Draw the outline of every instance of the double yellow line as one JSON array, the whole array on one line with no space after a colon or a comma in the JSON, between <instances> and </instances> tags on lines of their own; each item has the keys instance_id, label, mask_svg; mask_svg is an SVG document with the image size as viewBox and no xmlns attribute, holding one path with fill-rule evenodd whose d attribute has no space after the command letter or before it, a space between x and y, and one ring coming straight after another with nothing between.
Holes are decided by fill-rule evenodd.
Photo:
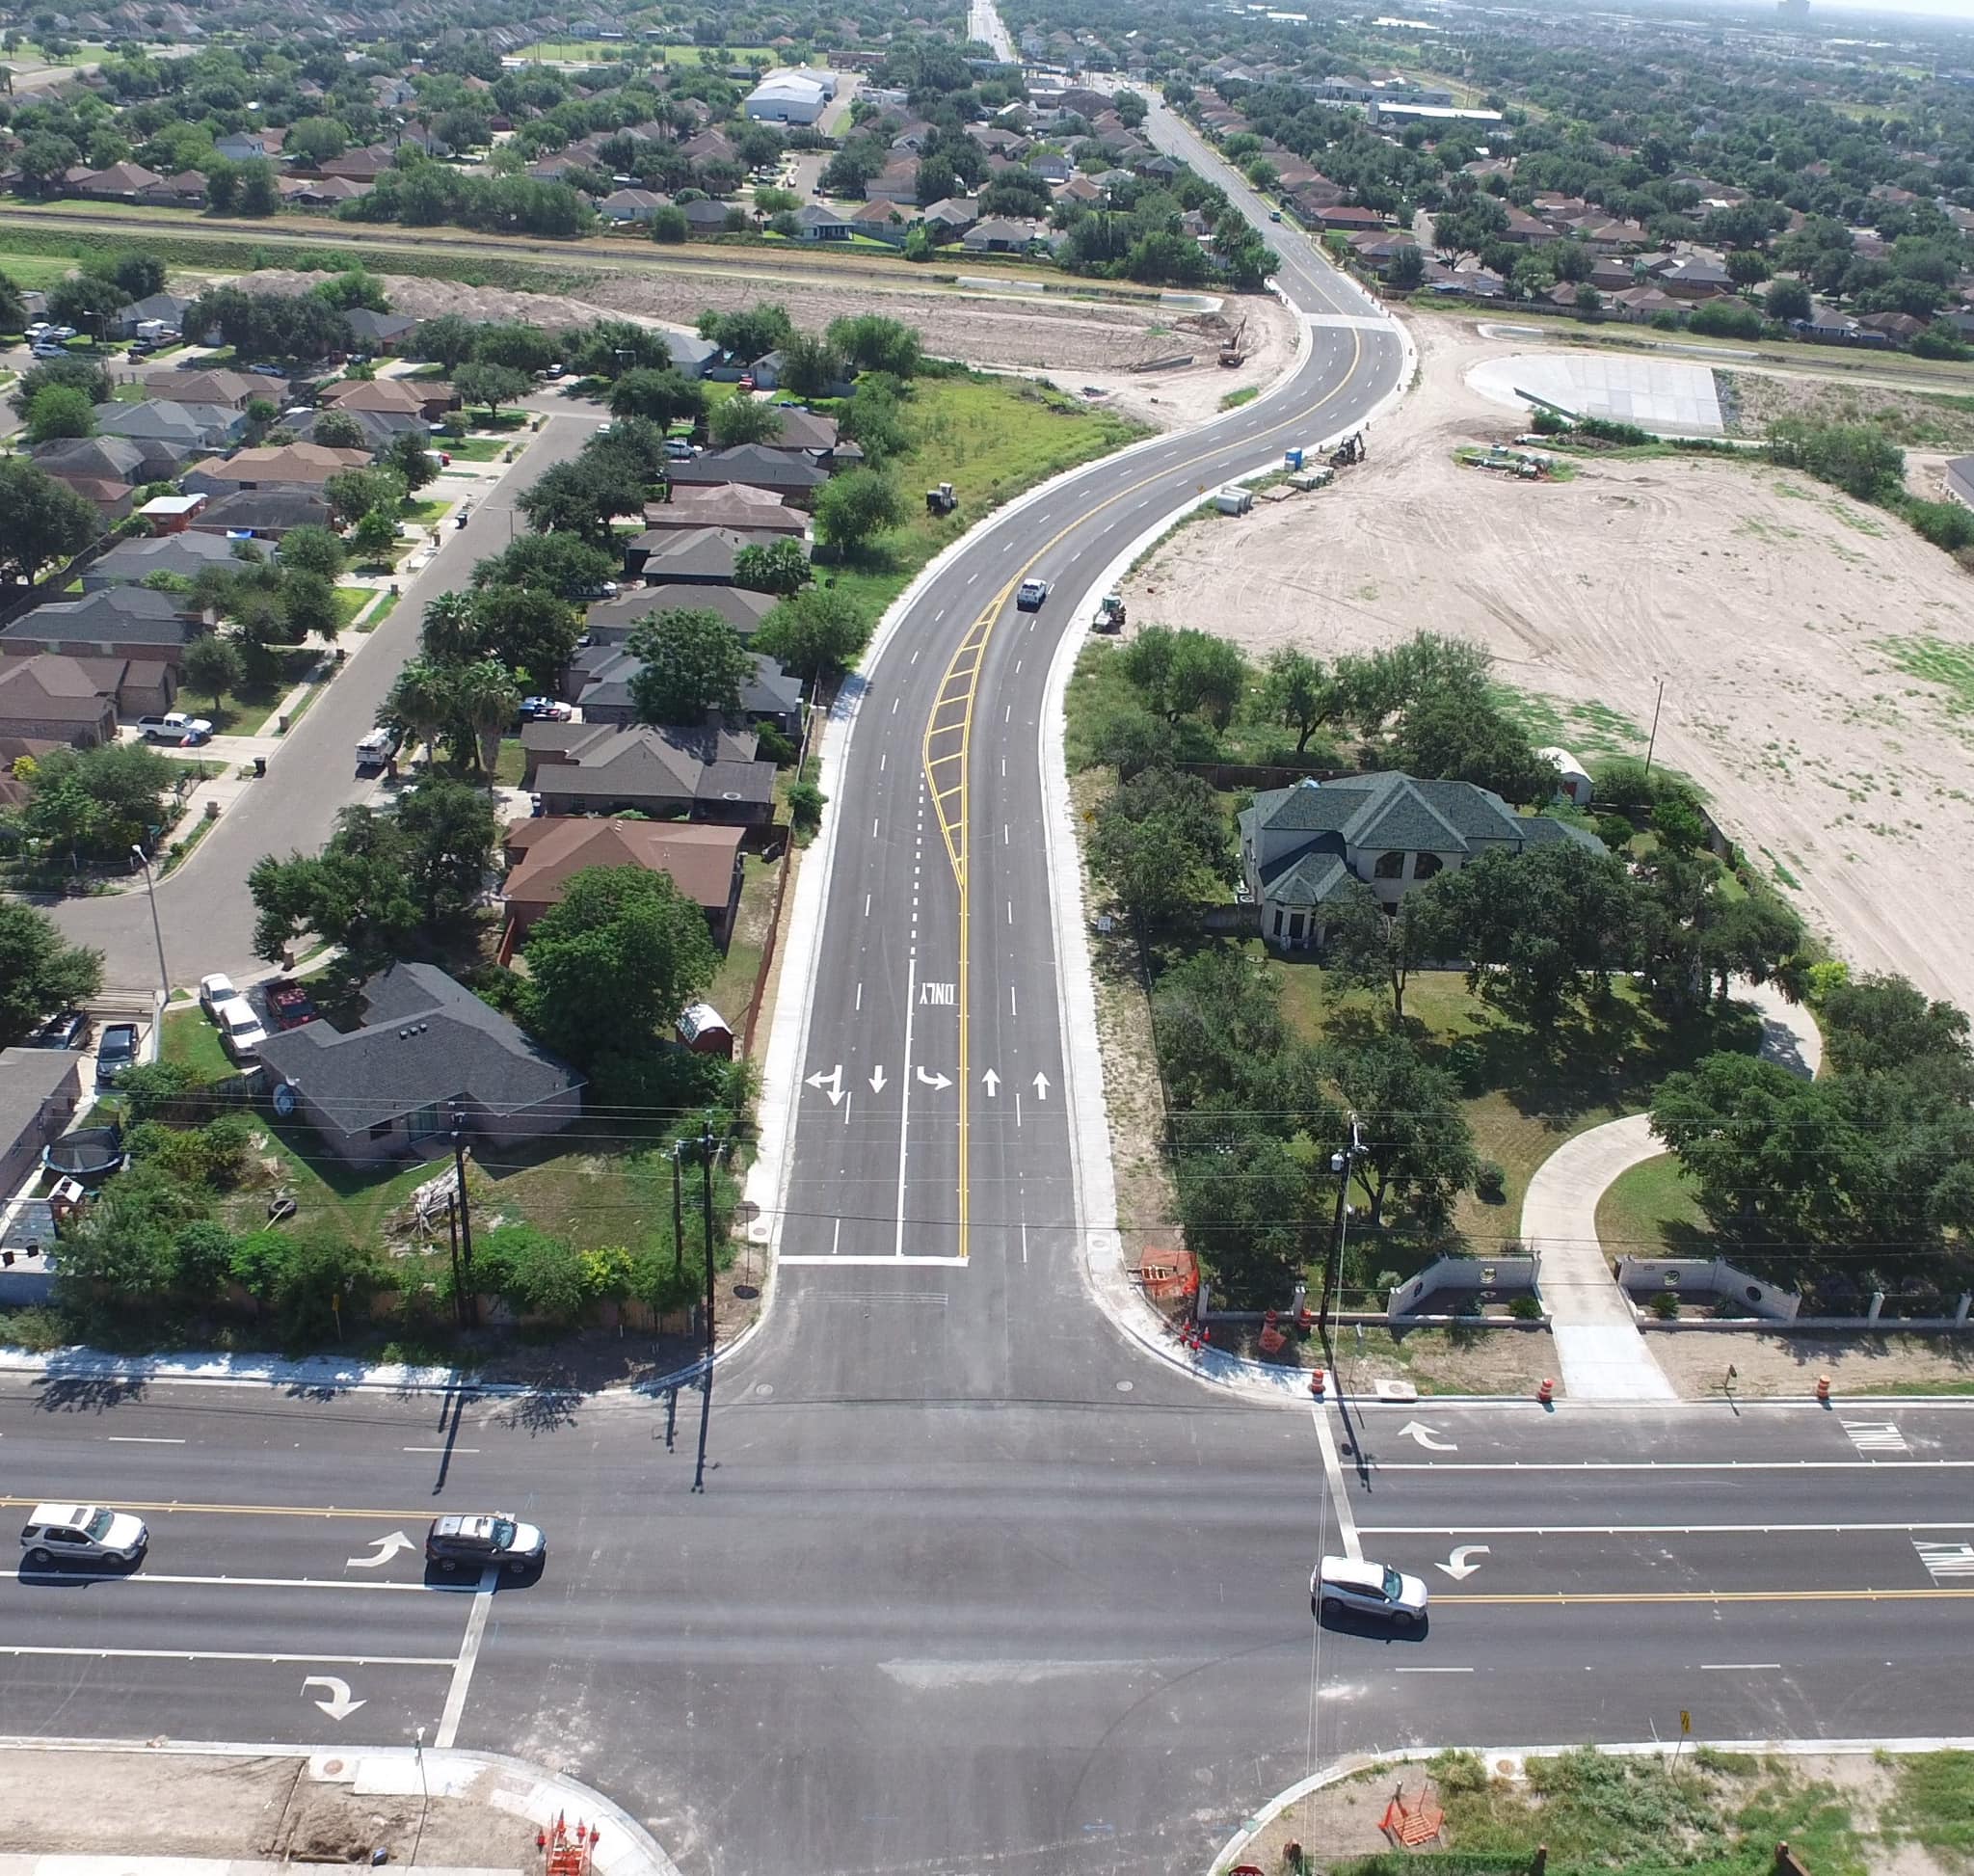
<instances>
[{"instance_id":1,"label":"double yellow line","mask_svg":"<svg viewBox=\"0 0 1974 1876\"><path fill-rule=\"evenodd\" d=\"M1175 465L1130 484L1083 512L1038 546L970 626L942 678L922 741L923 770L958 891L959 932L957 961L959 1123L956 1207L959 1256L964 1262L970 1251L970 1013L969 765L972 728L980 674L994 629L1017 586L1054 547L1109 508L1185 469L1205 463L1216 450L1208 448L1186 465ZM1364 351L1360 328L1353 326L1351 363L1340 381L1320 399L1253 438L1256 448L1301 428L1352 383L1360 367Z\"/></svg>"}]
</instances>

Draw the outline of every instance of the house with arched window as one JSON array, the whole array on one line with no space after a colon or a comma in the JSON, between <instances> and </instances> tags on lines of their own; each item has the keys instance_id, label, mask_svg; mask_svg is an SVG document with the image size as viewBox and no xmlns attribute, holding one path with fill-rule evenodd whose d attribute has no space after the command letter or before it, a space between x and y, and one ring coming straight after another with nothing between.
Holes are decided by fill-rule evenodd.
<instances>
[{"instance_id":1,"label":"house with arched window","mask_svg":"<svg viewBox=\"0 0 1974 1876\"><path fill-rule=\"evenodd\" d=\"M1389 909L1413 888L1491 849L1518 853L1536 845L1571 840L1604 851L1594 835L1552 816L1518 814L1496 793L1467 782L1416 779L1394 770L1320 782L1309 777L1288 788L1261 792L1238 819L1243 878L1265 940L1279 947L1320 946L1327 908L1343 899L1353 880L1367 885Z\"/></svg>"}]
</instances>

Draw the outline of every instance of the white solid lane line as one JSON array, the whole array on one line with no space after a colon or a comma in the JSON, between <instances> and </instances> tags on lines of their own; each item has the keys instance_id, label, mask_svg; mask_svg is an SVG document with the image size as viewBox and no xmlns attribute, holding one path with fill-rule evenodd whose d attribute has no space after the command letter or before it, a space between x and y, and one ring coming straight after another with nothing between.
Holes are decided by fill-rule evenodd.
<instances>
[{"instance_id":1,"label":"white solid lane line","mask_svg":"<svg viewBox=\"0 0 1974 1876\"><path fill-rule=\"evenodd\" d=\"M1489 1526L1475 1524L1440 1526L1400 1525L1361 1527L1373 1535L1432 1536L1439 1537L1491 1536L1767 1535L1870 1533L1908 1533L1916 1531L1974 1531L1974 1521L1922 1520L1918 1521L1708 1524L1625 1524Z\"/></svg>"},{"instance_id":2,"label":"white solid lane line","mask_svg":"<svg viewBox=\"0 0 1974 1876\"><path fill-rule=\"evenodd\" d=\"M187 1444L185 1437L118 1435L106 1435L108 1443L174 1444Z\"/></svg>"},{"instance_id":3,"label":"white solid lane line","mask_svg":"<svg viewBox=\"0 0 1974 1876\"><path fill-rule=\"evenodd\" d=\"M1845 1460L1759 1461L1371 1461L1378 1472L1504 1472L1526 1473L1556 1472L1729 1472L1839 1470L1883 1473L1904 1469L1962 1469L1974 1466L1974 1460L1877 1460L1859 1458Z\"/></svg>"},{"instance_id":4,"label":"white solid lane line","mask_svg":"<svg viewBox=\"0 0 1974 1876\"><path fill-rule=\"evenodd\" d=\"M1761 1662L1757 1663L1731 1663L1700 1664L1700 1672L1779 1672L1782 1664L1778 1662Z\"/></svg>"},{"instance_id":5,"label":"white solid lane line","mask_svg":"<svg viewBox=\"0 0 1974 1876\"><path fill-rule=\"evenodd\" d=\"M407 1454L440 1455L445 1453L477 1455L481 1449L474 1448L435 1446L408 1446L401 1449Z\"/></svg>"},{"instance_id":6,"label":"white solid lane line","mask_svg":"<svg viewBox=\"0 0 1974 1876\"><path fill-rule=\"evenodd\" d=\"M1476 1670L1470 1666L1416 1666L1397 1668L1396 1672L1401 1674L1428 1674L1451 1675L1472 1674Z\"/></svg>"},{"instance_id":7,"label":"white solid lane line","mask_svg":"<svg viewBox=\"0 0 1974 1876\"><path fill-rule=\"evenodd\" d=\"M1337 1451L1321 1404L1313 1402L1311 1409L1331 1498L1337 1514L1340 1535L1347 1556L1357 1563L1363 1561L1362 1544L1347 1490Z\"/></svg>"},{"instance_id":8,"label":"white solid lane line","mask_svg":"<svg viewBox=\"0 0 1974 1876\"><path fill-rule=\"evenodd\" d=\"M490 1567L483 1571L459 1654L435 1740L436 1748L446 1751L454 1745L491 1609L498 1569Z\"/></svg>"},{"instance_id":9,"label":"white solid lane line","mask_svg":"<svg viewBox=\"0 0 1974 1876\"><path fill-rule=\"evenodd\" d=\"M455 1657L376 1656L307 1653L262 1653L258 1652L10 1645L0 1644L0 1654L12 1657L79 1657L96 1659L147 1659L151 1660L368 1666L455 1667Z\"/></svg>"},{"instance_id":10,"label":"white solid lane line","mask_svg":"<svg viewBox=\"0 0 1974 1876\"><path fill-rule=\"evenodd\" d=\"M215 1575L174 1574L137 1569L125 1574L100 1569L58 1568L51 1567L38 1569L23 1565L18 1572L22 1579L40 1582L116 1581L134 1586L160 1585L234 1588L262 1588L440 1594L439 1588L425 1583L363 1579L294 1579Z\"/></svg>"}]
</instances>

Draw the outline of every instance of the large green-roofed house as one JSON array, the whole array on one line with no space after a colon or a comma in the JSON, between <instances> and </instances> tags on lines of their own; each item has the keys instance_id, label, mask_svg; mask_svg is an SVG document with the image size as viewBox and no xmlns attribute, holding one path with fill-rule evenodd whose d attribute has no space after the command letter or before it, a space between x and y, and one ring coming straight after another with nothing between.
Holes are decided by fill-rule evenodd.
<instances>
[{"instance_id":1,"label":"large green-roofed house","mask_svg":"<svg viewBox=\"0 0 1974 1876\"><path fill-rule=\"evenodd\" d=\"M1262 792L1239 817L1243 880L1266 940L1281 947L1320 945L1327 907L1343 899L1352 880L1364 882L1390 907L1415 886L1494 849L1513 853L1559 841L1576 841L1603 852L1594 835L1553 817L1518 815L1496 793L1467 782L1416 779L1398 772L1382 772L1320 782L1309 777L1288 788Z\"/></svg>"}]
</instances>

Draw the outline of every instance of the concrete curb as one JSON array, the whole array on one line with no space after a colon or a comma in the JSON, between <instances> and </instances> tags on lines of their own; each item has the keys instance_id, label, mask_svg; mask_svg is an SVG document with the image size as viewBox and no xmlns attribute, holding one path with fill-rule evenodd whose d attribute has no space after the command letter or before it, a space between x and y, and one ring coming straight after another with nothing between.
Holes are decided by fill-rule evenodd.
<instances>
[{"instance_id":1,"label":"concrete curb","mask_svg":"<svg viewBox=\"0 0 1974 1876\"><path fill-rule=\"evenodd\" d=\"M422 1754L425 1776L436 1785L449 1774L495 1772L509 1782L489 1795L489 1804L547 1828L564 1815L572 1826L579 1821L599 1828L593 1861L600 1876L680 1876L675 1861L640 1823L608 1798L573 1779L510 1755L456 1749L425 1749ZM312 1761L385 1761L414 1764L421 1755L413 1747L346 1748L221 1742L79 1739L0 1736L0 1748L16 1751L172 1755L188 1756L301 1758ZM120 1866L140 1876L151 1859L138 1856L119 1859Z\"/></svg>"},{"instance_id":2,"label":"concrete curb","mask_svg":"<svg viewBox=\"0 0 1974 1876\"><path fill-rule=\"evenodd\" d=\"M1248 1818L1210 1863L1207 1876L1222 1876L1282 1811L1308 1795L1373 1767L1425 1762L1449 1750L1474 1750L1483 1760L1509 1759L1518 1764L1532 1757L1552 1756L1574 1748L1561 1745L1470 1748L1444 1745L1397 1748L1388 1752L1348 1755L1276 1795ZM1974 1750L1974 1737L1945 1736L1918 1738L1805 1740L1717 1739L1679 1741L1675 1739L1596 1745L1595 1751L1614 1756L1659 1756L1681 1743L1742 1755L1798 1756L1823 1755L1841 1756Z\"/></svg>"},{"instance_id":3,"label":"concrete curb","mask_svg":"<svg viewBox=\"0 0 1974 1876\"><path fill-rule=\"evenodd\" d=\"M1074 1115L1070 1137L1084 1284L1097 1307L1148 1354L1205 1383L1269 1405L1305 1405L1310 1398L1304 1374L1208 1350L1192 1354L1177 1348L1165 1320L1137 1290L1124 1265L1090 955L1085 936L1082 870L1074 823L1065 755L1067 687L1089 634L1072 625L1057 642L1045 693L1042 744L1045 854L1054 909L1059 1017L1066 1097ZM1116 586L1134 562L1199 503L1194 496L1155 521L1115 557L1076 600L1073 621L1090 617L1101 595ZM1400 381L1363 418L1316 447L1320 455L1351 431L1366 430L1407 393L1417 360L1416 347L1402 321L1390 317L1401 346ZM1314 344L1314 326L1302 319L1294 363L1284 378L1299 373ZM1277 457L1273 450L1258 467L1223 480L1246 480L1270 471Z\"/></svg>"}]
</instances>

